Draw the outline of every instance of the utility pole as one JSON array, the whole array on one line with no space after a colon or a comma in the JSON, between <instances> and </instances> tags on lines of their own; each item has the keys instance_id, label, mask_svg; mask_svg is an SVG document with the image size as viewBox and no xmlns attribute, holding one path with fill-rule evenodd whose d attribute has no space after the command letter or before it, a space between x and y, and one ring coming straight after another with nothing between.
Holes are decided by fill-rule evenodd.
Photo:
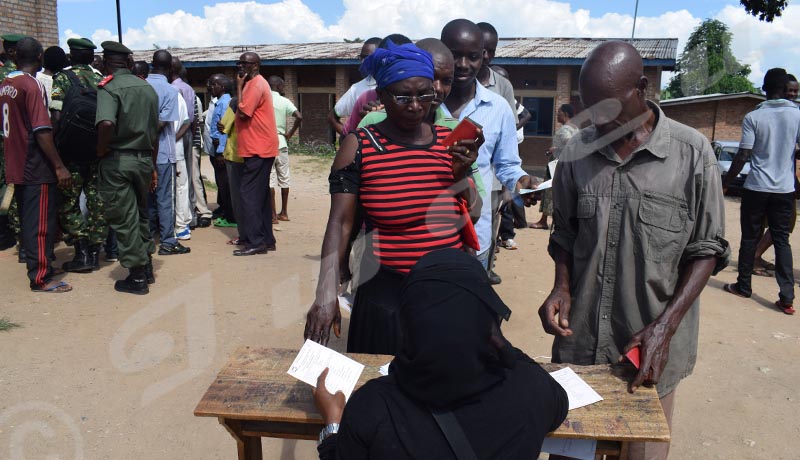
<instances>
[{"instance_id":1,"label":"utility pole","mask_svg":"<svg viewBox=\"0 0 800 460\"><path fill-rule=\"evenodd\" d=\"M635 34L637 15L638 17L638 8L639 0L636 0L635 5L635 11L634 15L633 26L631 35L631 39L633 39Z\"/></svg>"},{"instance_id":2,"label":"utility pole","mask_svg":"<svg viewBox=\"0 0 800 460\"><path fill-rule=\"evenodd\" d=\"M120 0L116 0L117 25L118 31L118 40L121 44L122 42L122 34L121 19L120 4Z\"/></svg>"}]
</instances>

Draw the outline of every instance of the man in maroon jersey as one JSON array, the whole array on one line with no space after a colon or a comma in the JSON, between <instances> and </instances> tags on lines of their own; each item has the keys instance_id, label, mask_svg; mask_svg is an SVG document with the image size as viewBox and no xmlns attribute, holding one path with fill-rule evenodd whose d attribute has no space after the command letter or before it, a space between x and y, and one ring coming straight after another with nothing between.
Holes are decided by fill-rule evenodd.
<instances>
[{"instance_id":1,"label":"man in maroon jersey","mask_svg":"<svg viewBox=\"0 0 800 460\"><path fill-rule=\"evenodd\" d=\"M21 222L21 242L26 254L26 263L31 290L39 292L66 292L73 289L67 282L52 280L53 272L49 262L54 258L53 249L56 230L56 185L64 187L69 185L71 176L61 161L54 144L46 91L34 76L41 67L43 54L42 44L28 36L17 43L16 64L18 70L11 72L0 84L0 117L5 145L7 183L15 185L15 197L18 205Z\"/></svg>"}]
</instances>

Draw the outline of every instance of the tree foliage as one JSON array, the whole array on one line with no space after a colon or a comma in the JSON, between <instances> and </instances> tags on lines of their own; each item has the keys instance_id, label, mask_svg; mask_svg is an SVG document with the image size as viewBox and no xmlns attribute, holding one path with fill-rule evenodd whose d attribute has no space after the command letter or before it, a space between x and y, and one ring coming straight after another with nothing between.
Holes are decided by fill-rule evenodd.
<instances>
[{"instance_id":1,"label":"tree foliage","mask_svg":"<svg viewBox=\"0 0 800 460\"><path fill-rule=\"evenodd\" d=\"M676 65L676 75L671 79L666 92L672 97L679 97L719 93L758 92L748 78L751 71L749 65L745 65L738 62L731 52L731 45L732 35L725 24L717 20L707 19L696 28L690 36L685 48Z\"/></svg>"},{"instance_id":2,"label":"tree foliage","mask_svg":"<svg viewBox=\"0 0 800 460\"><path fill-rule=\"evenodd\" d=\"M768 22L772 22L775 17L781 17L783 10L788 6L788 0L740 0L740 2L748 13L762 21Z\"/></svg>"}]
</instances>

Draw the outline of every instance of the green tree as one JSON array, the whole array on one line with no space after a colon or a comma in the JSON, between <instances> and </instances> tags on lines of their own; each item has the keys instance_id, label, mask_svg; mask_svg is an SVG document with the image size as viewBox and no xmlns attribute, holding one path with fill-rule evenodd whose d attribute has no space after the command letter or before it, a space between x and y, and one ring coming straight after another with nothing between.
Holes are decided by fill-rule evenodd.
<instances>
[{"instance_id":1,"label":"green tree","mask_svg":"<svg viewBox=\"0 0 800 460\"><path fill-rule=\"evenodd\" d=\"M775 17L780 17L788 4L788 0L740 0L740 2L748 13L762 21L768 22L772 22Z\"/></svg>"},{"instance_id":2,"label":"green tree","mask_svg":"<svg viewBox=\"0 0 800 460\"><path fill-rule=\"evenodd\" d=\"M676 75L671 79L666 91L673 98L696 95L721 93L758 92L748 78L751 71L749 65L745 65L738 62L731 52L731 43L732 35L725 24L717 20L707 19L696 28L690 36L685 48L676 65Z\"/></svg>"}]
</instances>

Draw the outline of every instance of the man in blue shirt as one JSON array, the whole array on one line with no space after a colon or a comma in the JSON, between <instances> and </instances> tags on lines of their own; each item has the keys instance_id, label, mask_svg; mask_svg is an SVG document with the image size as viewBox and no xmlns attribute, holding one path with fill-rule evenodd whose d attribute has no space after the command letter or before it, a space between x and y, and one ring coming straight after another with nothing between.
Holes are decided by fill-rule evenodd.
<instances>
[{"instance_id":1,"label":"man in blue shirt","mask_svg":"<svg viewBox=\"0 0 800 460\"><path fill-rule=\"evenodd\" d=\"M487 89L478 83L476 78L483 61L483 33L477 25L467 19L457 19L448 23L442 30L441 41L452 51L455 63L454 79L451 92L441 107L451 116L460 120L468 117L482 126L485 141L479 149L477 163L483 184L492 184L494 176L510 190L517 191L522 188L531 188L534 180L522 169L517 145L515 116L504 98ZM475 226L479 239L480 247L477 258L487 270L492 240L492 212L490 192L485 191L481 197L483 201L480 218Z\"/></svg>"},{"instance_id":2,"label":"man in blue shirt","mask_svg":"<svg viewBox=\"0 0 800 460\"><path fill-rule=\"evenodd\" d=\"M748 298L752 295L751 279L759 234L766 218L774 242L776 277L780 290L778 301L774 304L786 314L793 314L794 284L792 254L788 237L794 220L795 192L795 147L800 138L800 112L794 103L786 99L787 75L785 69L773 68L765 73L763 89L768 99L744 117L742 128L742 137L739 150L723 182L723 188L727 188L731 180L737 177L747 160L751 158L751 170L745 182L741 204L741 226L742 236L738 261L738 275L736 284L728 284L723 287L729 293Z\"/></svg>"},{"instance_id":3,"label":"man in blue shirt","mask_svg":"<svg viewBox=\"0 0 800 460\"><path fill-rule=\"evenodd\" d=\"M210 127L210 136L212 140L213 152L211 159L218 187L218 202L220 209L215 212L220 216L213 221L215 226L224 227L233 227L237 226L233 210L229 180L227 169L223 155L227 142L227 135L218 129L221 120L230 105L233 83L226 75L216 74L211 78L211 93L217 100L213 113L208 114L211 118Z\"/></svg>"},{"instance_id":4,"label":"man in blue shirt","mask_svg":"<svg viewBox=\"0 0 800 460\"><path fill-rule=\"evenodd\" d=\"M173 122L179 121L178 90L171 86L167 78L170 72L172 62L172 58L169 52L165 50L158 50L153 54L152 71L146 80L155 90L159 99L159 147L156 164L157 184L154 192L150 198L150 227L153 234L160 233L160 243L158 254L163 255L185 254L191 251L179 243L175 235L175 196L174 192L176 153L176 140Z\"/></svg>"}]
</instances>

